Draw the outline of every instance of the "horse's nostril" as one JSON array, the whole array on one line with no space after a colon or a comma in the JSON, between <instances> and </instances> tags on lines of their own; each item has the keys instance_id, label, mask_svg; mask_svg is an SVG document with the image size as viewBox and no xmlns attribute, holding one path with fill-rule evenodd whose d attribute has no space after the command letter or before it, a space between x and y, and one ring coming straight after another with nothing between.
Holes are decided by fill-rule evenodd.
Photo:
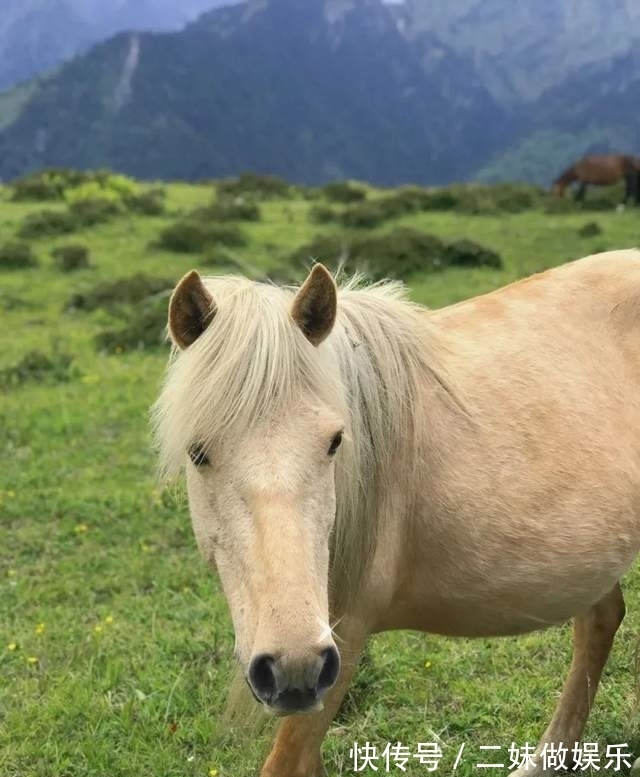
<instances>
[{"instance_id":1,"label":"horse's nostril","mask_svg":"<svg viewBox=\"0 0 640 777\"><path fill-rule=\"evenodd\" d=\"M332 687L335 683L339 674L340 664L340 659L338 651L335 647L330 647L322 651L323 665L318 678L317 689L318 695L321 695Z\"/></svg>"},{"instance_id":2,"label":"horse's nostril","mask_svg":"<svg viewBox=\"0 0 640 777\"><path fill-rule=\"evenodd\" d=\"M252 659L249 667L248 676L249 682L254 692L260 701L269 703L277 694L277 688L276 679L274 671L275 658L268 654L261 654Z\"/></svg>"}]
</instances>

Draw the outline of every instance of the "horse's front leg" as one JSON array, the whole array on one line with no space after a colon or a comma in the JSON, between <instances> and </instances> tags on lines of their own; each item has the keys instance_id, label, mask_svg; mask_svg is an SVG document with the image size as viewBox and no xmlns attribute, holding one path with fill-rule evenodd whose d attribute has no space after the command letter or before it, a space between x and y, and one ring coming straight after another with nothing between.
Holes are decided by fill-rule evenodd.
<instances>
[{"instance_id":1,"label":"horse's front leg","mask_svg":"<svg viewBox=\"0 0 640 777\"><path fill-rule=\"evenodd\" d=\"M636 187L637 185L636 180L637 176L635 172L625 175L625 191L624 198L622 204L626 204L630 197L637 201Z\"/></svg>"},{"instance_id":2,"label":"horse's front leg","mask_svg":"<svg viewBox=\"0 0 640 777\"><path fill-rule=\"evenodd\" d=\"M626 612L621 587L617 584L612 590L586 613L575 618L574 625L574 652L569 675L551 721L536 750L534 767L523 765L508 777L545 777L559 774L555 768L545 768L542 752L545 745L557 747L561 744L569 749L570 754L576 742L580 741L598 685L603 668L607 660L615 634ZM572 766L567 759L567 767Z\"/></svg>"},{"instance_id":3,"label":"horse's front leg","mask_svg":"<svg viewBox=\"0 0 640 777\"><path fill-rule=\"evenodd\" d=\"M364 628L352 624L349 628L336 632L336 640L341 656L341 667L338 679L333 688L325 695L323 711L315 713L294 715L283 720L277 732L272 749L260 773L260 777L325 777L326 773L323 764L320 749L329 726L338 710L352 679L368 634Z\"/></svg>"}]
</instances>

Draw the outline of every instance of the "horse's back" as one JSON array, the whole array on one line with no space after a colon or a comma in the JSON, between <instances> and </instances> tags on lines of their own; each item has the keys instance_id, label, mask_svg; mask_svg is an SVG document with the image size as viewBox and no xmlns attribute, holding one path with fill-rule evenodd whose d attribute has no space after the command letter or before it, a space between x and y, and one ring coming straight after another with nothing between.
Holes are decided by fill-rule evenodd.
<instances>
[{"instance_id":1,"label":"horse's back","mask_svg":"<svg viewBox=\"0 0 640 777\"><path fill-rule=\"evenodd\" d=\"M640 314L640 249L627 249L596 254L537 273L491 292L429 313L430 318L446 329L458 330L468 324L473 327L486 326L495 331L507 316L513 325L527 325L529 317L538 318L555 327L559 322L574 323L584 317L592 324L599 317L613 321L617 319L610 316L614 306L627 306L631 311L636 303Z\"/></svg>"},{"instance_id":2,"label":"horse's back","mask_svg":"<svg viewBox=\"0 0 640 777\"><path fill-rule=\"evenodd\" d=\"M575 165L575 171L579 180L587 184L604 185L615 183L617 181L629 171L629 161L632 157L616 154L610 154L606 155L588 155L581 158Z\"/></svg>"},{"instance_id":3,"label":"horse's back","mask_svg":"<svg viewBox=\"0 0 640 777\"><path fill-rule=\"evenodd\" d=\"M476 379L484 371L499 383L508 379L534 384L552 379L551 388L562 386L564 395L572 397L579 405L584 397L599 392L609 398L613 390L640 394L640 250L622 250L593 255L532 276L495 291L431 313L430 318L453 338L458 370L465 374L469 365L474 364ZM469 375L470 389L475 388L475 380Z\"/></svg>"}]
</instances>

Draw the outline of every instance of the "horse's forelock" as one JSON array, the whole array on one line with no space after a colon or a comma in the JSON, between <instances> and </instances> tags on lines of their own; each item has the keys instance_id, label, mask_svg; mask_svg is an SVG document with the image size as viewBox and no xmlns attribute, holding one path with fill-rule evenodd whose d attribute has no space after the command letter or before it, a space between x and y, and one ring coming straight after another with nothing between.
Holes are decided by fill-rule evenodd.
<instances>
[{"instance_id":1,"label":"horse's forelock","mask_svg":"<svg viewBox=\"0 0 640 777\"><path fill-rule=\"evenodd\" d=\"M263 419L274 416L302 391L311 391L333 404L339 402L338 386L326 369L325 349L314 349L295 325L289 313L293 295L292 290L252 282L242 278L204 278L205 285L212 295L217 309L216 318L203 334L184 352L174 348L161 393L153 409L153 420L162 476L169 478L179 473L185 461L185 453L192 444L210 445L222 435L234 435Z\"/></svg>"}]
</instances>

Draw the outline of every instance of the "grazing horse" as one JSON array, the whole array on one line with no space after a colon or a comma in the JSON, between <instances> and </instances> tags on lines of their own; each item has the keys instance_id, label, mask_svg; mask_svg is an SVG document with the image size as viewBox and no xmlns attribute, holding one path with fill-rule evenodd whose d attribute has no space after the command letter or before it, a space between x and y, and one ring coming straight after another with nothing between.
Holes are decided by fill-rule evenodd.
<instances>
[{"instance_id":1,"label":"grazing horse","mask_svg":"<svg viewBox=\"0 0 640 777\"><path fill-rule=\"evenodd\" d=\"M609 651L625 610L619 581L640 550L640 252L630 250L594 255L433 313L407 301L399 283L337 288L330 273L318 263L299 289L281 288L236 277L202 278L193 270L176 286L169 305L169 331L175 347L154 415L163 473L169 478L185 467L192 524L201 554L217 568L234 624L237 658L257 702L283 718L261 777L322 777L321 744L346 691L367 637L383 630L412 629L452 636L514 635L574 620L573 663L553 716L537 747L534 768L519 767L511 777L552 775L541 754L546 743L579 743Z\"/></svg>"},{"instance_id":2,"label":"grazing horse","mask_svg":"<svg viewBox=\"0 0 640 777\"><path fill-rule=\"evenodd\" d=\"M616 183L624 178L625 183L624 204L629 198L633 197L636 204L640 204L640 159L629 155L610 155L586 155L564 171L553 183L552 192L556 197L563 197L566 187L575 182L580 182L574 198L578 201L583 201L588 185L608 186Z\"/></svg>"}]
</instances>

